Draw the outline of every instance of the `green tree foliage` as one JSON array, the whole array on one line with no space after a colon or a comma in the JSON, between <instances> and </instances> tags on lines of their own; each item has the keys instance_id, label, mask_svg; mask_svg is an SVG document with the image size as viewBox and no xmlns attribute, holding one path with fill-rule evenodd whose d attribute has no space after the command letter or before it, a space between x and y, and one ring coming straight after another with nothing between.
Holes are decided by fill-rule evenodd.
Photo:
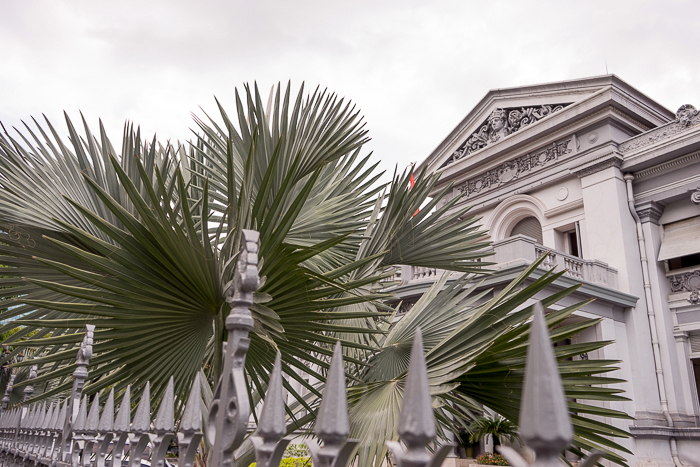
<instances>
[{"instance_id":1,"label":"green tree foliage","mask_svg":"<svg viewBox=\"0 0 700 467\"><path fill-rule=\"evenodd\" d=\"M484 406L517 424L532 297L556 282L559 274L541 272L536 263L499 293L477 292L485 236L458 196L444 202L449 186L429 200L439 176L419 173L414 188L409 188L409 173L395 174L387 186L377 186L376 163L360 153L368 135L358 111L348 102L320 91L293 95L289 87L278 87L265 107L257 90L246 87L242 97L237 93L233 117L219 105L219 118L195 119L198 131L189 145L142 141L139 131L127 124L118 153L101 125L95 136L84 121L81 135L66 116L69 140L64 142L50 122L0 136L0 264L4 265L0 308L16 304L2 312L0 333L16 330L5 342L32 349L36 358L18 365L40 364L37 382L50 385L40 398L67 392L84 324L97 326L86 394L131 385L136 398L148 379L156 399L173 375L178 400L183 402L196 373L203 369L210 384L218 380L228 307L225 298L239 248L241 228L260 231L259 271L262 279L252 311L256 321L246 365L252 404L258 403L266 387L276 352L281 351L286 384L294 402L288 404L289 431L312 426L334 341L342 341L347 368L352 433L362 441L358 465L379 465L386 456L385 439L395 439L411 342L417 326L423 331L439 433L463 430ZM626 414L584 402L625 400L609 386L620 381L603 375L615 369L613 361L570 361L569 357L605 346L602 342L556 347L561 370L576 430L576 449L604 448L612 461L624 462L609 449L625 450L611 439L629 434L607 424L584 418L582 414L626 418ZM401 265L435 267L463 275L442 277L396 325L391 325L396 299L387 280ZM596 321L561 325L582 303L549 314L555 342L573 336ZM543 300L550 307L574 290L567 288ZM253 461L250 448L236 461L243 466ZM310 383L299 375L302 371L313 377ZM305 389L296 392L292 380Z\"/></svg>"}]
</instances>

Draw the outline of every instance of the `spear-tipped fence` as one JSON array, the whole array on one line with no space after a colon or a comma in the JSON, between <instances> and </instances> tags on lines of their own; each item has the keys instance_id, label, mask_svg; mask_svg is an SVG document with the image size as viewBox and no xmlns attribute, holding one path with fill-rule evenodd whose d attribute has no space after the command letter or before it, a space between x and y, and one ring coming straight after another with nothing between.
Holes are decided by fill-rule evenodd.
<instances>
[{"instance_id":1,"label":"spear-tipped fence","mask_svg":"<svg viewBox=\"0 0 700 467\"><path fill-rule=\"evenodd\" d=\"M115 394L112 388L103 406L97 393L90 404L83 391L92 350L94 326L87 325L77 358L70 397L62 402L25 404L7 410L11 387L6 391L0 416L0 467L44 466L49 467L142 467L149 460L152 467L164 467L168 447L177 438L179 467L192 467L203 436L200 376L196 375L177 430L175 434L173 378L169 383L152 424L150 386L147 382L133 419L131 415L131 390L127 385L115 418ZM259 283L257 266L258 232L245 230L237 269L227 299L232 309L226 321L228 340L224 345L224 370L214 393L206 424L207 440L211 448L208 466L232 466L235 451L246 437L250 408L244 373L245 359L253 322L249 308ZM559 457L573 437L567 406L541 304L536 303L527 361L521 413L521 436L537 457L532 467L564 466ZM440 467L452 446L444 445L430 453L428 446L436 436L435 424L421 333L419 328L414 339L398 430L400 441L387 442L397 467ZM339 342L335 348L315 425L315 436L323 442L307 441L314 467L346 467L359 442L350 439L344 368L341 347ZM281 362L277 355L257 429L252 438L258 467L278 467L287 444ZM528 467L527 463L512 448L502 447L501 451L514 467ZM595 453L583 462L582 466L591 466L601 454ZM30 384L24 389L24 402L30 398L34 390ZM36 377L36 366L32 366L29 378Z\"/></svg>"}]
</instances>

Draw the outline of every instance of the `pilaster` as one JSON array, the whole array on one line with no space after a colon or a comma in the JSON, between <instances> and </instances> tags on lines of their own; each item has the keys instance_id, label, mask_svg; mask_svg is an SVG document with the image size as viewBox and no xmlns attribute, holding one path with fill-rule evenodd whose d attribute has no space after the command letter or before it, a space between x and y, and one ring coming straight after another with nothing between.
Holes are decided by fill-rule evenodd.
<instances>
[{"instance_id":1,"label":"pilaster","mask_svg":"<svg viewBox=\"0 0 700 467\"><path fill-rule=\"evenodd\" d=\"M616 153L611 153L577 168L575 172L581 179L584 208L586 220L585 225L588 247L586 257L602 260L618 270L618 278L619 290L639 297L636 307L625 309L626 334L628 349L628 360L622 362L631 378L634 395L634 408L635 424L656 425L663 421L653 361L654 361L640 259L637 235L636 224L628 209L626 186L620 171L621 159Z\"/></svg>"}]
</instances>

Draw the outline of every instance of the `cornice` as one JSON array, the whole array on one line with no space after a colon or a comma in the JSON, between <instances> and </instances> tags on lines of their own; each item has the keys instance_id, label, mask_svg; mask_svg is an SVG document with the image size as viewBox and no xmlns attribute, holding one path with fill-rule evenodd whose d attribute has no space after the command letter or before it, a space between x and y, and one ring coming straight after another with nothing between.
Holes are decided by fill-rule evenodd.
<instances>
[{"instance_id":1,"label":"cornice","mask_svg":"<svg viewBox=\"0 0 700 467\"><path fill-rule=\"evenodd\" d=\"M606 169L612 167L620 168L623 163L623 159L615 152L611 152L591 162L589 162L579 167L572 169L572 173L581 178L588 176Z\"/></svg>"},{"instance_id":2,"label":"cornice","mask_svg":"<svg viewBox=\"0 0 700 467\"><path fill-rule=\"evenodd\" d=\"M635 173L634 172L635 181L654 177L662 174L671 171L693 164L700 160L700 151L694 152L648 168Z\"/></svg>"},{"instance_id":3,"label":"cornice","mask_svg":"<svg viewBox=\"0 0 700 467\"><path fill-rule=\"evenodd\" d=\"M579 199L574 201L573 201L557 207L549 209L544 211L544 217L548 218L583 207L583 199Z\"/></svg>"}]
</instances>

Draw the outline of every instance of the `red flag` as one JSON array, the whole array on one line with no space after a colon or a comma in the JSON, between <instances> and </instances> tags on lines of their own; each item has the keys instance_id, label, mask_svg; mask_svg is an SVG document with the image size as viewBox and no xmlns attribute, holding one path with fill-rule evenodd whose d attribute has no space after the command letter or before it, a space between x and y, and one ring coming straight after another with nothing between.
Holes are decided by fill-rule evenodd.
<instances>
[{"instance_id":1,"label":"red flag","mask_svg":"<svg viewBox=\"0 0 700 467\"><path fill-rule=\"evenodd\" d=\"M415 181L413 171L413 163L412 165L412 171L410 177L410 181L411 189L414 187L415 183ZM417 210L413 215L413 217L419 213L420 209L417 209Z\"/></svg>"}]
</instances>

